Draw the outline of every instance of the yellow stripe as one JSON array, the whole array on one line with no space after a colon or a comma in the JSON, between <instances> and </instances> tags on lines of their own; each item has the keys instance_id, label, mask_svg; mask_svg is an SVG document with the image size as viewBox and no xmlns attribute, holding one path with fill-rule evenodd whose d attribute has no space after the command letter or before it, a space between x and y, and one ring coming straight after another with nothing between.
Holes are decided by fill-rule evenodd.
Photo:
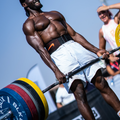
<instances>
[{"instance_id":1,"label":"yellow stripe","mask_svg":"<svg viewBox=\"0 0 120 120\"><path fill-rule=\"evenodd\" d=\"M30 80L26 78L20 78L16 80L19 80L23 81L27 83L32 87L33 87L33 88L37 93L42 101L43 104L45 109L45 120L48 116L48 106L47 101L43 93L40 89L35 83Z\"/></svg>"},{"instance_id":2,"label":"yellow stripe","mask_svg":"<svg viewBox=\"0 0 120 120\"><path fill-rule=\"evenodd\" d=\"M118 47L120 46L120 24L119 24L116 29L115 32L115 40Z\"/></svg>"}]
</instances>

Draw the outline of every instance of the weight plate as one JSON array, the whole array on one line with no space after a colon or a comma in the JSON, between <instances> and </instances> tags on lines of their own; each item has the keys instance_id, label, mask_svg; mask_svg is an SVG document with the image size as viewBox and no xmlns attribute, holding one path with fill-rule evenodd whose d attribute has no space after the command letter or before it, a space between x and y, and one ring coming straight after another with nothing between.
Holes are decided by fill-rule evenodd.
<instances>
[{"instance_id":1,"label":"weight plate","mask_svg":"<svg viewBox=\"0 0 120 120\"><path fill-rule=\"evenodd\" d=\"M26 93L30 96L34 103L38 112L38 115L40 120L44 120L45 116L45 109L43 104L40 98L37 93L29 84L25 82L20 80L17 80L12 83L13 84L18 85L20 87L25 91L26 91Z\"/></svg>"},{"instance_id":2,"label":"weight plate","mask_svg":"<svg viewBox=\"0 0 120 120\"><path fill-rule=\"evenodd\" d=\"M13 114L12 118L8 118L8 120L32 120L32 116L30 111L26 103L19 94L14 91L14 90L8 88L4 88L0 90L0 115L1 117L4 113L4 110L6 113L6 109L10 109L11 110Z\"/></svg>"},{"instance_id":3,"label":"weight plate","mask_svg":"<svg viewBox=\"0 0 120 120\"><path fill-rule=\"evenodd\" d=\"M13 90L19 94L23 99L26 103L31 113L33 120L38 120L38 114L35 106L32 100L29 96L24 90L17 86L13 84L9 84L11 85L6 86L6 88L9 88Z\"/></svg>"},{"instance_id":4,"label":"weight plate","mask_svg":"<svg viewBox=\"0 0 120 120\"><path fill-rule=\"evenodd\" d=\"M28 84L36 91L40 98L44 106L45 112L45 120L48 116L48 105L46 99L44 95L40 89L35 83L30 80L26 78L20 78L17 80L23 81Z\"/></svg>"},{"instance_id":5,"label":"weight plate","mask_svg":"<svg viewBox=\"0 0 120 120\"><path fill-rule=\"evenodd\" d=\"M118 47L120 46L120 24L119 24L116 29L115 34L115 40Z\"/></svg>"}]
</instances>

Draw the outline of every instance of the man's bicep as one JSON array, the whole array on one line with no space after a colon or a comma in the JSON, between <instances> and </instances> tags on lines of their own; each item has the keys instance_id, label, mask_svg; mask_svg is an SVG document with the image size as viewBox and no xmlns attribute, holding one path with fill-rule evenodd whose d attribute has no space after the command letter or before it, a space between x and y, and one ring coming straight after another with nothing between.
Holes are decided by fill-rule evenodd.
<instances>
[{"instance_id":1,"label":"man's bicep","mask_svg":"<svg viewBox=\"0 0 120 120\"><path fill-rule=\"evenodd\" d=\"M30 45L37 51L41 48L42 48L44 44L43 43L39 35L35 30L34 24L32 20L30 20L23 25L23 30L26 37L26 39L29 44Z\"/></svg>"},{"instance_id":2,"label":"man's bicep","mask_svg":"<svg viewBox=\"0 0 120 120\"><path fill-rule=\"evenodd\" d=\"M27 35L26 37L28 44L34 48L37 52L41 49L39 48L44 48L44 45L40 37L39 36L31 35Z\"/></svg>"}]
</instances>

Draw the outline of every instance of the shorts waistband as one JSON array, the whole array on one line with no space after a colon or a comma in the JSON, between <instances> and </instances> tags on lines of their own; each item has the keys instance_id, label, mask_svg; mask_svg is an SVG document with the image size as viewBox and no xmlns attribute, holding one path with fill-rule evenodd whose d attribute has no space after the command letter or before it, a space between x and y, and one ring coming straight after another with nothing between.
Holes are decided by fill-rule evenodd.
<instances>
[{"instance_id":1,"label":"shorts waistband","mask_svg":"<svg viewBox=\"0 0 120 120\"><path fill-rule=\"evenodd\" d=\"M61 36L50 41L46 44L45 45L46 48L49 53L50 54L52 54L56 49L57 51L57 48L66 42L70 40L73 40L71 36L69 34L65 34Z\"/></svg>"}]
</instances>

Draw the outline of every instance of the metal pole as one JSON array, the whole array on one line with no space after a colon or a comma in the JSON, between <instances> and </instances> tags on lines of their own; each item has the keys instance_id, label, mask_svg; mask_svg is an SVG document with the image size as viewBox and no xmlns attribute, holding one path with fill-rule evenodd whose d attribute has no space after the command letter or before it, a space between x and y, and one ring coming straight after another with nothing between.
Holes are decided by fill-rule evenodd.
<instances>
[{"instance_id":1,"label":"metal pole","mask_svg":"<svg viewBox=\"0 0 120 120\"><path fill-rule=\"evenodd\" d=\"M99 0L106 5L108 5L106 1L107 0Z\"/></svg>"},{"instance_id":2,"label":"metal pole","mask_svg":"<svg viewBox=\"0 0 120 120\"><path fill-rule=\"evenodd\" d=\"M1 116L0 115L0 120L4 120L11 116L12 115L12 111L10 109L8 112Z\"/></svg>"}]
</instances>

